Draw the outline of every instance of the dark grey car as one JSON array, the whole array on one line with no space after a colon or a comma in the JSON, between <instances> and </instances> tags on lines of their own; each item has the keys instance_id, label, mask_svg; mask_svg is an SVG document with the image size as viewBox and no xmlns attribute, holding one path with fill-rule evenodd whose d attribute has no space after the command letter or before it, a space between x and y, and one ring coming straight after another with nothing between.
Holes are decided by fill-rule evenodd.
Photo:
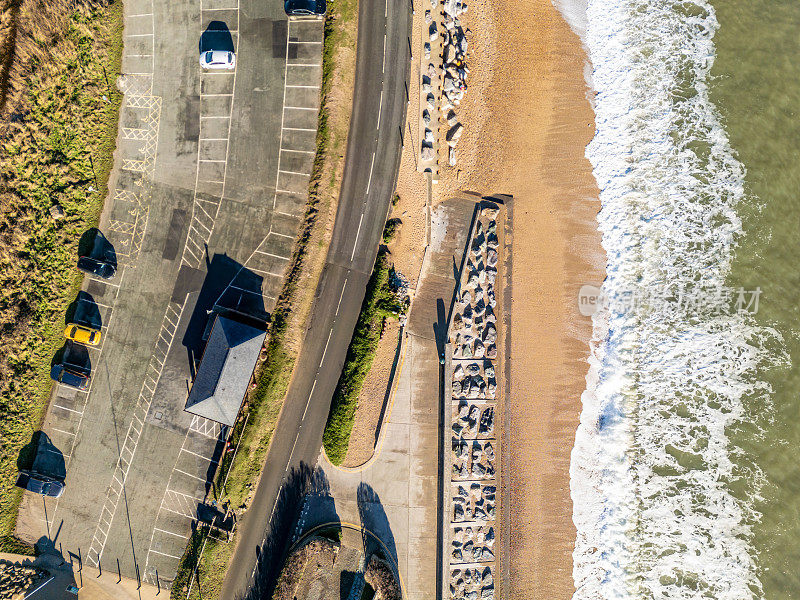
<instances>
[{"instance_id":1,"label":"dark grey car","mask_svg":"<svg viewBox=\"0 0 800 600\"><path fill-rule=\"evenodd\" d=\"M16 482L16 486L41 495L56 498L60 497L63 493L65 487L64 482L30 471L23 470L19 472L18 478Z\"/></svg>"},{"instance_id":2,"label":"dark grey car","mask_svg":"<svg viewBox=\"0 0 800 600\"><path fill-rule=\"evenodd\" d=\"M326 0L286 0L284 6L286 14L290 16L324 16L326 12Z\"/></svg>"}]
</instances>

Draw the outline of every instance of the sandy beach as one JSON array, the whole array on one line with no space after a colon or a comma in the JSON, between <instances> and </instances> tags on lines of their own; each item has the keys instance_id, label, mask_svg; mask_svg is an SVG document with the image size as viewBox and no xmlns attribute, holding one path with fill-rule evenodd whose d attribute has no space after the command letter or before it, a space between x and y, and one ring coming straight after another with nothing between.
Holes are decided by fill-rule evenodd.
<instances>
[{"instance_id":1,"label":"sandy beach","mask_svg":"<svg viewBox=\"0 0 800 600\"><path fill-rule=\"evenodd\" d=\"M586 57L579 40L549 0L521 3L510 0L473 0L461 18L469 43L469 89L456 111L465 129L458 146L458 164L454 169L447 166L446 145L441 143L439 183L433 187L433 204L463 192L513 195L513 242L511 364L505 368L511 379L511 392L504 407L500 545L501 567L496 580L502 599L528 599L534 589L541 598L566 599L573 595L572 556L575 539L569 483L570 456L581 409L580 396L584 389L592 322L577 311L577 294L581 284L602 282L605 261L595 218L599 208L596 184L583 151L594 134L594 116L589 103L584 75ZM394 260L414 286L425 243L425 178L414 169L416 145L405 145L397 189L401 200L391 213L405 222L398 239L392 246ZM358 464L371 454L375 417L386 379L397 337L385 335L360 399L355 432L367 424L365 435L356 434L345 464ZM410 108L407 129L416 132L418 113ZM414 34L424 27L420 9L415 17Z\"/></svg>"},{"instance_id":2,"label":"sandy beach","mask_svg":"<svg viewBox=\"0 0 800 600\"><path fill-rule=\"evenodd\" d=\"M459 173L444 168L439 191L442 197L460 190L514 195L511 339L511 392L505 408L501 509L501 568L497 578L503 599L528 599L534 590L539 597L566 599L573 595L572 556L575 539L569 483L570 456L581 409L580 396L584 388L592 323L577 311L577 291L583 283L601 283L605 261L595 220L599 207L596 184L583 151L594 133L594 116L589 103L584 75L586 57L578 39L549 0L527 2L478 0L470 3L465 25L472 30L471 82L460 111L466 127L460 146Z\"/></svg>"}]
</instances>

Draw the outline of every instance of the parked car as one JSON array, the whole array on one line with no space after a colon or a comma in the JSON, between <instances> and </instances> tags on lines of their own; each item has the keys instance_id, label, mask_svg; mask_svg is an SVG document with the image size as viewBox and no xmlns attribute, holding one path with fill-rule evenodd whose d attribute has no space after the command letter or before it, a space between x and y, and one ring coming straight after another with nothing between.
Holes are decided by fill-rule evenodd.
<instances>
[{"instance_id":1,"label":"parked car","mask_svg":"<svg viewBox=\"0 0 800 600\"><path fill-rule=\"evenodd\" d=\"M59 498L63 493L65 487L64 482L35 472L23 470L19 472L18 478L16 482L16 486L41 495L55 498Z\"/></svg>"},{"instance_id":2,"label":"parked car","mask_svg":"<svg viewBox=\"0 0 800 600\"><path fill-rule=\"evenodd\" d=\"M210 69L217 69L234 70L236 62L236 57L234 53L230 51L214 50L209 50L201 53L200 58L200 64L203 68Z\"/></svg>"},{"instance_id":3,"label":"parked car","mask_svg":"<svg viewBox=\"0 0 800 600\"><path fill-rule=\"evenodd\" d=\"M89 376L77 370L70 368L70 366L62 364L55 364L51 370L51 378L55 381L64 385L82 390L86 390L89 386L90 380Z\"/></svg>"},{"instance_id":4,"label":"parked car","mask_svg":"<svg viewBox=\"0 0 800 600\"><path fill-rule=\"evenodd\" d=\"M75 323L69 323L64 330L64 336L68 339L77 342L90 345L98 345L101 338L101 332L93 328Z\"/></svg>"},{"instance_id":5,"label":"parked car","mask_svg":"<svg viewBox=\"0 0 800 600\"><path fill-rule=\"evenodd\" d=\"M78 261L77 268L85 273L95 275L104 279L112 279L116 273L116 266L110 262L93 258L89 256L81 256Z\"/></svg>"},{"instance_id":6,"label":"parked car","mask_svg":"<svg viewBox=\"0 0 800 600\"><path fill-rule=\"evenodd\" d=\"M286 0L284 6L286 14L290 16L324 16L326 12L326 0Z\"/></svg>"}]
</instances>

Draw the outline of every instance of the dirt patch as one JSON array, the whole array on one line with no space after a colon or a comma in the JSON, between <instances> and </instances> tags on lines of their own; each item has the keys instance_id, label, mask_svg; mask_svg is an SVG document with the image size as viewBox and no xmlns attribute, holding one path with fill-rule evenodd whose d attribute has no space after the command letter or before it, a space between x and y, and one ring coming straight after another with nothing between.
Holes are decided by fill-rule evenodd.
<instances>
[{"instance_id":1,"label":"dirt patch","mask_svg":"<svg viewBox=\"0 0 800 600\"><path fill-rule=\"evenodd\" d=\"M398 321L387 321L383 334L378 344L370 371L365 379L358 401L355 420L346 456L341 466L355 467L363 464L372 457L379 433L378 426L381 420L385 421L388 417L390 395L389 384L389 377L396 357L399 344L401 327Z\"/></svg>"}]
</instances>

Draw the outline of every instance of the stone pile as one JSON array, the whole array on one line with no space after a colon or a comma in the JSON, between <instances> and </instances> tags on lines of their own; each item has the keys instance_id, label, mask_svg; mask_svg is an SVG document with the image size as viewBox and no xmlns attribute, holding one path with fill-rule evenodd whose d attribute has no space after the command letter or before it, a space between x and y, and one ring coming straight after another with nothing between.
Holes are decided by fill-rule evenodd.
<instances>
[{"instance_id":1,"label":"stone pile","mask_svg":"<svg viewBox=\"0 0 800 600\"><path fill-rule=\"evenodd\" d=\"M35 567L15 564L4 561L0 561L0 600L21 600L26 596L26 591L31 591L45 579L48 574L44 571Z\"/></svg>"},{"instance_id":2,"label":"stone pile","mask_svg":"<svg viewBox=\"0 0 800 600\"><path fill-rule=\"evenodd\" d=\"M463 126L459 121L454 109L459 106L467 89L467 78L470 73L466 63L468 47L468 42L459 17L467 11L467 4L459 0L447 0L444 4L444 9L442 13L443 30L441 34L443 38L442 68L443 73L441 113L446 120L446 129L445 138L448 148L448 161L450 166L455 166L457 162L456 146L463 133Z\"/></svg>"},{"instance_id":3,"label":"stone pile","mask_svg":"<svg viewBox=\"0 0 800 600\"><path fill-rule=\"evenodd\" d=\"M496 403L499 396L498 375L499 368L497 302L495 294L500 250L497 229L498 209L483 207L475 224L470 240L448 335L451 350L451 443L449 568L450 572L450 599L455 600L494 600L495 533L498 448L495 429Z\"/></svg>"}]
</instances>

